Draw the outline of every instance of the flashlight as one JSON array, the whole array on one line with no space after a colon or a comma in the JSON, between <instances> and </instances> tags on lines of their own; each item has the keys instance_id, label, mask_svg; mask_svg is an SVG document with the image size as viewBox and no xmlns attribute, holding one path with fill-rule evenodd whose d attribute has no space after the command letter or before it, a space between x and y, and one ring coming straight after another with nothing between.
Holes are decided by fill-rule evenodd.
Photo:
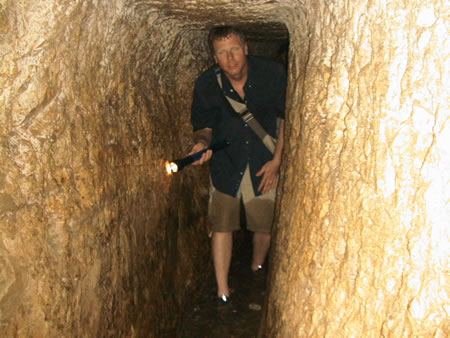
<instances>
[{"instance_id":1,"label":"flashlight","mask_svg":"<svg viewBox=\"0 0 450 338\"><path fill-rule=\"evenodd\" d=\"M184 158L175 160L171 162L166 161L166 169L168 174L171 174L180 171L185 167L200 159L204 153L211 149L214 152L221 150L227 147L231 143L226 140L215 144L201 151L188 156Z\"/></svg>"}]
</instances>

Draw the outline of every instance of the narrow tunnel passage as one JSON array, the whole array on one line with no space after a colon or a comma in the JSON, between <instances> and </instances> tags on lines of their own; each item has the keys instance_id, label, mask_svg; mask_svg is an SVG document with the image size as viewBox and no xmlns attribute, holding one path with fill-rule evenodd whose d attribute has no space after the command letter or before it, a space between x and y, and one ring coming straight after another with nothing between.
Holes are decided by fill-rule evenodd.
<instances>
[{"instance_id":1,"label":"narrow tunnel passage","mask_svg":"<svg viewBox=\"0 0 450 338\"><path fill-rule=\"evenodd\" d=\"M271 337L449 336L448 299L449 182L446 173L450 172L449 137L446 6L438 0L424 2L257 0L194 1L124 0L102 1L45 0L0 1L0 336L141 336L173 337L191 295L211 273L206 215L208 178L207 168L186 168L180 175L166 176L163 161L187 154L192 142L189 118L193 79L212 62L205 40L209 27L225 23L242 25L255 40L290 41L286 144L267 289L260 330L261 335Z\"/></svg>"},{"instance_id":2,"label":"narrow tunnel passage","mask_svg":"<svg viewBox=\"0 0 450 338\"><path fill-rule=\"evenodd\" d=\"M188 303L182 311L183 315L181 322L177 330L177 337L257 337L261 319L266 289L267 263L261 271L252 272L250 268L253 244L251 232L247 231L246 217L241 205L241 230L233 234L233 249L231 269L229 278L231 295L231 300L224 304L217 297L217 286L213 273L206 279L190 294ZM237 26L244 32L249 50L249 55L271 59L282 64L287 69L288 46L289 44L287 28L278 23L268 23ZM209 271L215 270L211 266ZM208 254L212 257L212 253Z\"/></svg>"}]
</instances>

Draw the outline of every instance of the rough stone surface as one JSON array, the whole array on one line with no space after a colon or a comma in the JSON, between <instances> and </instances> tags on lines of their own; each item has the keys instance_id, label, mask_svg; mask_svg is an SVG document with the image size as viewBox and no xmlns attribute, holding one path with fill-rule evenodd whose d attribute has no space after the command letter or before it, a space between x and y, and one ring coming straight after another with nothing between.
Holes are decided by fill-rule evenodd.
<instances>
[{"instance_id":1,"label":"rough stone surface","mask_svg":"<svg viewBox=\"0 0 450 338\"><path fill-rule=\"evenodd\" d=\"M205 217L208 181L205 169L189 168L176 176L166 176L162 165L165 159L183 156L190 148L189 111L193 80L210 62L204 41L207 29L214 24L235 23L254 29L253 36L271 35L274 40L285 37L284 26L288 27L290 41L288 118L285 155L270 275L270 290L261 335L270 337L321 336L335 337L418 336L449 336L448 320L449 160L448 59L448 7L440 0L397 2L352 0L338 1L269 1L265 0L145 1L0 0L0 336L166 336L173 333L187 296L210 268Z\"/></svg>"},{"instance_id":2,"label":"rough stone surface","mask_svg":"<svg viewBox=\"0 0 450 338\"><path fill-rule=\"evenodd\" d=\"M182 175L167 177L164 170L164 160L184 155L190 147L189 111L192 81L206 61L198 34L180 29L179 22L155 11L151 13L127 2L67 1L2 1L0 6L1 54L0 145L0 336L93 336L97 335L142 336L146 331L162 335L173 331L184 303L184 295L193 289L208 263L205 212L207 195L202 185L192 183L207 181L204 170L186 170Z\"/></svg>"},{"instance_id":3,"label":"rough stone surface","mask_svg":"<svg viewBox=\"0 0 450 338\"><path fill-rule=\"evenodd\" d=\"M304 7L307 23L303 27L309 34L309 45L290 44L299 57L291 58L290 94L291 98L289 145L285 157L285 175L272 265L270 291L265 327L260 331L269 337L379 337L402 337L406 336L449 337L449 204L450 141L448 95L449 82L448 73L448 8L440 1L385 2L381 1L321 1ZM301 78L304 69L304 81L294 81L295 77Z\"/></svg>"}]
</instances>

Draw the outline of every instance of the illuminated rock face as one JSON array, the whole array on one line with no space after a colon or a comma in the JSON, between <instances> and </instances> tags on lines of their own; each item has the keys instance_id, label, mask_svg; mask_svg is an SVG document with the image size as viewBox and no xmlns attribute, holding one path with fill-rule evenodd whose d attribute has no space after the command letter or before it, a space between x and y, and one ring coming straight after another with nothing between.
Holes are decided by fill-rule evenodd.
<instances>
[{"instance_id":1,"label":"illuminated rock face","mask_svg":"<svg viewBox=\"0 0 450 338\"><path fill-rule=\"evenodd\" d=\"M448 48L442 1L411 2L319 1L174 1L44 1L19 0L2 2L0 12L0 336L166 336L172 334L187 296L210 269L205 213L208 181L206 169L188 168L173 176L166 176L163 161L186 154L190 148L189 111L193 80L210 62L204 41L208 27L221 21L251 25L274 22L286 24L290 40L290 76L286 148L270 274L270 288L261 335L273 337L318 336L447 336L448 332L448 209L449 136L448 79L444 66Z\"/></svg>"},{"instance_id":2,"label":"illuminated rock face","mask_svg":"<svg viewBox=\"0 0 450 338\"><path fill-rule=\"evenodd\" d=\"M14 1L1 8L1 82L0 247L0 336L123 336L173 332L186 296L209 269L207 230L204 218L208 192L196 182L207 181L206 171L186 171L183 176L169 177L165 174L164 161L187 153L190 146L189 112L192 80L205 62L202 45L188 32L180 32L175 21L134 8L128 8L119 1L97 3L66 1Z\"/></svg>"},{"instance_id":3,"label":"illuminated rock face","mask_svg":"<svg viewBox=\"0 0 450 338\"><path fill-rule=\"evenodd\" d=\"M305 71L302 97L298 99L298 83L291 83L291 96L295 99L289 114L290 120L289 149L285 158L286 170L272 265L269 302L264 331L268 337L312 336L317 337L359 337L448 336L449 234L449 185L450 159L448 147L450 141L448 95L449 81L444 59L449 50L443 9L438 2L379 3L358 1L324 2L308 12L311 24L309 48L294 46L298 54L307 53L307 66L303 67L303 57L295 59L292 70Z\"/></svg>"}]
</instances>

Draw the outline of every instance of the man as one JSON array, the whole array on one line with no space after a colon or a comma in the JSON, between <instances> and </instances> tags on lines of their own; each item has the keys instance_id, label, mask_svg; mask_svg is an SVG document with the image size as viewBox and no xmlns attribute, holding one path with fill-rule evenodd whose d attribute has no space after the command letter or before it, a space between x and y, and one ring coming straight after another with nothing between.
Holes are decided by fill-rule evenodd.
<instances>
[{"instance_id":1,"label":"man","mask_svg":"<svg viewBox=\"0 0 450 338\"><path fill-rule=\"evenodd\" d=\"M211 185L209 208L209 218L212 225L212 249L217 285L217 296L224 302L228 301L230 294L228 276L232 253L233 232L240 229L239 221L241 198L246 212L247 229L254 232L253 239L253 254L251 268L254 272L262 268L269 249L271 237L271 226L273 218L275 193L283 145L283 132L286 80L286 75L282 65L265 59L248 56L248 48L244 35L236 27L223 26L211 29L208 40L217 64L206 71L196 80L191 119L194 131L194 144L191 154L207 148L212 144L226 140L232 142L228 147L213 154L209 149L194 165L201 165L211 159L210 171ZM246 123L232 107L228 98L245 105L269 136L270 140L279 139L271 151L254 131L250 123Z\"/></svg>"}]
</instances>

